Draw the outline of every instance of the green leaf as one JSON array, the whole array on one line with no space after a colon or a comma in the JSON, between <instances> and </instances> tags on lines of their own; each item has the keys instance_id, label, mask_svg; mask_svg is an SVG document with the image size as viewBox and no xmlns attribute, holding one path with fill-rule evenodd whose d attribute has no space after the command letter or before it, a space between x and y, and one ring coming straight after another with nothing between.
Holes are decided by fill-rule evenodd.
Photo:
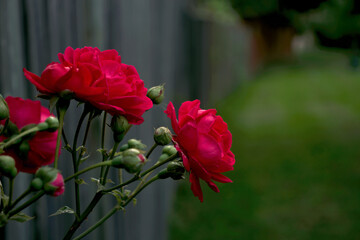
<instances>
[{"instance_id":1,"label":"green leaf","mask_svg":"<svg viewBox=\"0 0 360 240\"><path fill-rule=\"evenodd\" d=\"M57 96L52 96L49 101L49 103L50 107L49 105L50 112L53 112L53 110L57 103L59 99L59 97Z\"/></svg>"},{"instance_id":2,"label":"green leaf","mask_svg":"<svg viewBox=\"0 0 360 240\"><path fill-rule=\"evenodd\" d=\"M1 212L0 215L0 227L2 227L6 225L8 220L7 215Z\"/></svg>"},{"instance_id":3,"label":"green leaf","mask_svg":"<svg viewBox=\"0 0 360 240\"><path fill-rule=\"evenodd\" d=\"M5 193L3 189L2 183L0 180L0 205L2 201L2 203L5 208L8 204L9 198Z\"/></svg>"},{"instance_id":4,"label":"green leaf","mask_svg":"<svg viewBox=\"0 0 360 240\"><path fill-rule=\"evenodd\" d=\"M88 184L82 179L76 179L75 182L80 185L83 184Z\"/></svg>"},{"instance_id":5,"label":"green leaf","mask_svg":"<svg viewBox=\"0 0 360 240\"><path fill-rule=\"evenodd\" d=\"M69 207L67 206L63 206L65 207L62 207L59 209L54 213L49 216L54 216L64 214L72 214L76 215L75 211Z\"/></svg>"},{"instance_id":6,"label":"green leaf","mask_svg":"<svg viewBox=\"0 0 360 240\"><path fill-rule=\"evenodd\" d=\"M85 161L91 156L89 155L86 156L82 158L81 158L79 163L81 164Z\"/></svg>"},{"instance_id":7,"label":"green leaf","mask_svg":"<svg viewBox=\"0 0 360 240\"><path fill-rule=\"evenodd\" d=\"M31 217L24 213L21 212L17 214L9 218L11 219L8 220L12 220L20 222L25 222L33 219L34 218L36 217Z\"/></svg>"},{"instance_id":8,"label":"green leaf","mask_svg":"<svg viewBox=\"0 0 360 240\"><path fill-rule=\"evenodd\" d=\"M108 193L114 196L115 196L116 199L119 205L121 205L121 204L123 200L123 194L118 190L114 190Z\"/></svg>"},{"instance_id":9,"label":"green leaf","mask_svg":"<svg viewBox=\"0 0 360 240\"><path fill-rule=\"evenodd\" d=\"M97 192L99 192L105 189L105 185L104 187L100 182L100 179L92 178L91 177L91 181L95 182L97 185Z\"/></svg>"}]
</instances>

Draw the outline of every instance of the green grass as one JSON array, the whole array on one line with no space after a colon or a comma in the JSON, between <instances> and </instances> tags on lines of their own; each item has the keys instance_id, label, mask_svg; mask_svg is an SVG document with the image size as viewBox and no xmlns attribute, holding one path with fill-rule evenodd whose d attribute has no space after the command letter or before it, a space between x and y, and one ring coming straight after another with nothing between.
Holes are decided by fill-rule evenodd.
<instances>
[{"instance_id":1,"label":"green grass","mask_svg":"<svg viewBox=\"0 0 360 240\"><path fill-rule=\"evenodd\" d=\"M226 174L235 182L231 184L218 184L221 193L214 193L203 184L205 202L201 203L191 193L189 183L182 183L179 187L174 205L174 211L170 219L170 240L209 240L227 239L262 240L271 239L276 240L339 239L343 240L360 239L360 73L347 68L342 59L338 60L337 56L325 54L315 58L305 59L304 64L295 64L266 70L254 80L243 85L218 106L218 112L228 124L233 136L232 150L236 157L235 170Z\"/></svg>"}]
</instances>

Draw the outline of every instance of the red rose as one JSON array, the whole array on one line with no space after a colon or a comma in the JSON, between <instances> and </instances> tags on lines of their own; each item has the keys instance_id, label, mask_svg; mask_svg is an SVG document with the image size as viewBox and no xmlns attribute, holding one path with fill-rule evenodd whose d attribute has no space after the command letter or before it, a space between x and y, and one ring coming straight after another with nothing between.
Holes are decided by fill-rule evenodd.
<instances>
[{"instance_id":1,"label":"red rose","mask_svg":"<svg viewBox=\"0 0 360 240\"><path fill-rule=\"evenodd\" d=\"M55 197L63 194L65 190L64 181L63 176L59 173L57 173L56 178L52 181L48 183L45 184L44 189L45 187L45 192L51 195L51 196L55 196Z\"/></svg>"},{"instance_id":2,"label":"red rose","mask_svg":"<svg viewBox=\"0 0 360 240\"><path fill-rule=\"evenodd\" d=\"M42 73L40 77L24 69L25 77L33 83L40 92L48 95L58 94L65 90L69 90L74 93L78 100L89 102L96 107L106 111L113 115L122 115L126 117L131 124L141 124L143 121L142 114L153 106L152 102L146 95L148 90L144 87L144 83L140 78L135 68L132 66L121 63L121 58L116 50L111 50L101 51L97 48L87 47L75 49L68 47L64 54L60 53L58 55L60 63L54 62L48 65Z\"/></svg>"},{"instance_id":3,"label":"red rose","mask_svg":"<svg viewBox=\"0 0 360 240\"><path fill-rule=\"evenodd\" d=\"M232 170L235 162L234 154L230 150L232 140L232 136L228 129L227 125L220 116L216 116L216 109L205 110L201 109L199 100L183 102L178 112L179 122L176 118L175 108L170 101L165 112L171 120L172 126L175 133L173 139L176 148L182 157L185 169L190 173L191 191L203 202L203 196L199 181L200 178L205 181L212 190L219 192L218 188L212 180L224 183L233 182L229 179L220 173Z\"/></svg>"},{"instance_id":4,"label":"red rose","mask_svg":"<svg viewBox=\"0 0 360 240\"><path fill-rule=\"evenodd\" d=\"M27 141L30 147L25 158L20 158L17 151L11 147L5 151L5 155L10 155L16 160L16 167L19 171L31 173L35 173L38 168L42 166L51 164L54 160L58 131L52 132L43 131L45 132L37 132L34 137ZM41 106L40 101L25 100L21 98L8 96L5 100L8 105L10 113L10 121L14 123L19 129L29 124L37 124L45 121L49 116L53 116L47 108ZM0 141L4 141L5 137L0 135ZM4 126L5 120L1 120L0 124Z\"/></svg>"}]
</instances>

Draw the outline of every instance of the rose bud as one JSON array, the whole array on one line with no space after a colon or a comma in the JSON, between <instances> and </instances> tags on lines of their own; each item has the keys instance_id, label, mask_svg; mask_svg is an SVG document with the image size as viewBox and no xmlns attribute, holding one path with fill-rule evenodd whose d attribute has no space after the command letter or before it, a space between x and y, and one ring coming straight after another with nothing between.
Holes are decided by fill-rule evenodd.
<instances>
[{"instance_id":1,"label":"rose bud","mask_svg":"<svg viewBox=\"0 0 360 240\"><path fill-rule=\"evenodd\" d=\"M164 85L159 85L161 86L155 86L149 89L147 93L147 97L148 97L152 100L153 104L160 104L162 101L164 97Z\"/></svg>"},{"instance_id":2,"label":"rose bud","mask_svg":"<svg viewBox=\"0 0 360 240\"><path fill-rule=\"evenodd\" d=\"M175 147L171 145L166 145L168 146L164 146L162 150L162 153L167 154L170 156L177 153L177 151Z\"/></svg>"},{"instance_id":3,"label":"rose bud","mask_svg":"<svg viewBox=\"0 0 360 240\"><path fill-rule=\"evenodd\" d=\"M183 163L180 161L173 161L169 163L167 167L167 170L170 174L170 176L173 180L177 180L184 179L185 168L184 167Z\"/></svg>"},{"instance_id":4,"label":"rose bud","mask_svg":"<svg viewBox=\"0 0 360 240\"><path fill-rule=\"evenodd\" d=\"M6 137L10 137L14 135L19 133L19 129L18 128L13 122L9 121L7 125L5 130L4 131L3 135Z\"/></svg>"},{"instance_id":5,"label":"rose bud","mask_svg":"<svg viewBox=\"0 0 360 240\"><path fill-rule=\"evenodd\" d=\"M57 173L56 178L50 182L44 184L44 187L43 187L46 194L53 196L58 196L63 194L65 189L63 176L59 173Z\"/></svg>"},{"instance_id":6,"label":"rose bud","mask_svg":"<svg viewBox=\"0 0 360 240\"><path fill-rule=\"evenodd\" d=\"M161 154L158 161L161 162L165 161L168 157L169 159L169 155L165 153L164 153L162 154Z\"/></svg>"},{"instance_id":7,"label":"rose bud","mask_svg":"<svg viewBox=\"0 0 360 240\"><path fill-rule=\"evenodd\" d=\"M38 169L35 174L35 177L39 178L45 183L49 182L55 179L57 175L58 171L57 169L49 167L42 167Z\"/></svg>"},{"instance_id":8,"label":"rose bud","mask_svg":"<svg viewBox=\"0 0 360 240\"><path fill-rule=\"evenodd\" d=\"M58 130L59 126L59 120L55 117L51 116L47 118L45 122L48 124L48 128L47 131L52 132L56 132L54 131Z\"/></svg>"},{"instance_id":9,"label":"rose bud","mask_svg":"<svg viewBox=\"0 0 360 240\"><path fill-rule=\"evenodd\" d=\"M22 141L18 147L18 153L19 157L26 159L28 155L28 153L30 150L30 145L28 141L24 140L25 141Z\"/></svg>"},{"instance_id":10,"label":"rose bud","mask_svg":"<svg viewBox=\"0 0 360 240\"><path fill-rule=\"evenodd\" d=\"M1 120L9 118L9 110L8 106L6 102L0 93L0 120Z\"/></svg>"},{"instance_id":11,"label":"rose bud","mask_svg":"<svg viewBox=\"0 0 360 240\"><path fill-rule=\"evenodd\" d=\"M44 185L43 181L39 178L37 177L33 179L31 183L31 186L32 190L37 191L42 189Z\"/></svg>"},{"instance_id":12,"label":"rose bud","mask_svg":"<svg viewBox=\"0 0 360 240\"><path fill-rule=\"evenodd\" d=\"M140 171L142 167L145 162L145 158L143 154L142 155L138 149L131 148L123 152L123 154L117 157L112 160L112 166L119 168L124 168L127 172L132 173L136 173Z\"/></svg>"},{"instance_id":13,"label":"rose bud","mask_svg":"<svg viewBox=\"0 0 360 240\"><path fill-rule=\"evenodd\" d=\"M46 194L53 196L57 196L61 195L64 191L64 181L62 176L57 169L49 167L41 167L41 168L37 170L35 174L35 178L33 181L31 185L35 189L40 187L41 185L40 181L35 179L39 179L42 181L43 185L42 187Z\"/></svg>"},{"instance_id":14,"label":"rose bud","mask_svg":"<svg viewBox=\"0 0 360 240\"><path fill-rule=\"evenodd\" d=\"M154 133L154 140L156 143L156 144L164 146L170 143L172 139L172 134L170 130L168 128L164 127L160 127L156 129Z\"/></svg>"},{"instance_id":15,"label":"rose bud","mask_svg":"<svg viewBox=\"0 0 360 240\"><path fill-rule=\"evenodd\" d=\"M0 174L10 178L14 178L17 174L17 170L15 166L15 161L12 157L5 155L1 155L0 158Z\"/></svg>"},{"instance_id":16,"label":"rose bud","mask_svg":"<svg viewBox=\"0 0 360 240\"><path fill-rule=\"evenodd\" d=\"M111 123L111 128L113 132L114 139L116 142L120 142L123 138L124 137L127 130L129 129L130 125L125 117L120 115L115 115L117 116L113 116Z\"/></svg>"},{"instance_id":17,"label":"rose bud","mask_svg":"<svg viewBox=\"0 0 360 240\"><path fill-rule=\"evenodd\" d=\"M146 145L141 142L140 140L134 139L129 139L127 145L128 143L128 148L135 148L140 150L144 150L146 149Z\"/></svg>"}]
</instances>

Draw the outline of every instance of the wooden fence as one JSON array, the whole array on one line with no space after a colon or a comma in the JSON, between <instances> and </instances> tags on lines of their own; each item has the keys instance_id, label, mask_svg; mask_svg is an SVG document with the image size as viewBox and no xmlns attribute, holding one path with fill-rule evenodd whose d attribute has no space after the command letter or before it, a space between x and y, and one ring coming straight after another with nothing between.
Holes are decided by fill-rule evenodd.
<instances>
[{"instance_id":1,"label":"wooden fence","mask_svg":"<svg viewBox=\"0 0 360 240\"><path fill-rule=\"evenodd\" d=\"M240 64L246 59L245 52L246 33L233 26L225 26L198 19L188 9L189 0L4 0L0 0L0 93L4 96L11 95L34 99L36 93L35 89L25 78L22 71L23 67L39 75L50 61L57 61L57 53L64 51L67 46L78 47L95 46L101 49L117 49L124 63L134 65L147 87L166 83L166 97L163 104L146 113L144 124L131 130L130 137L140 137L146 145L151 146L153 126L170 125L163 112L169 100L178 103L189 99L204 98L206 108L221 98L234 87L246 72L245 64ZM139 195L136 207L128 206L125 213L119 212L86 239L167 240L167 217L169 213L175 185L173 181L166 180L154 184ZM61 239L64 235L63 231L71 225L74 216L64 215L49 218L48 213L52 213L64 205L73 207L72 184L67 184L66 194L57 198L43 197L34 207L24 211L31 216L38 214L35 219L26 223L9 223L5 231L5 239ZM115 199L110 196L103 198L101 205L96 208L79 232L83 231L89 227L113 205ZM82 185L81 198L85 204L91 199L96 187L90 179L90 174L83 177L87 184ZM66 119L66 127L70 136L78 117L79 109L68 112ZM60 168L65 176L71 175L71 163L68 156L65 152L60 159ZM25 189L31 178L28 174L21 174L16 180L17 195ZM97 133L100 126L98 122L93 125L92 139L98 139ZM94 149L96 140L90 143L89 149ZM91 150L91 155L96 155L96 150ZM111 138L107 143L109 148Z\"/></svg>"}]
</instances>

